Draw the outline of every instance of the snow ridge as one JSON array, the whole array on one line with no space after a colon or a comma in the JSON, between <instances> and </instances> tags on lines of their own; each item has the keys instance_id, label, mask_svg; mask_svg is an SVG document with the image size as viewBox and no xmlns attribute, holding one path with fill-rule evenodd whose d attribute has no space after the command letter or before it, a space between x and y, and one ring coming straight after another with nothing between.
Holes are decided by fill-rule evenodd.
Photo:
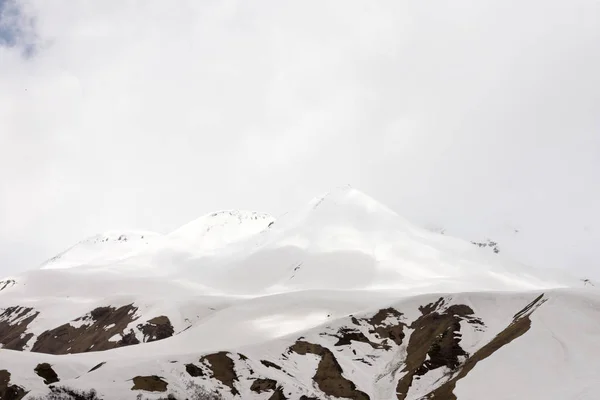
<instances>
[{"instance_id":1,"label":"snow ridge","mask_svg":"<svg viewBox=\"0 0 600 400\"><path fill-rule=\"evenodd\" d=\"M40 267L42 269L51 269L68 268L90 264L116 262L121 259L125 258L143 249L158 239L161 235L155 232L135 230L127 231L109 231L86 238L43 263Z\"/></svg>"},{"instance_id":2,"label":"snow ridge","mask_svg":"<svg viewBox=\"0 0 600 400\"><path fill-rule=\"evenodd\" d=\"M187 246L198 251L208 252L217 250L231 244L248 238L259 233L267 228L276 219L267 213L243 210L224 210L205 215L181 227L167 235L168 240L174 242Z\"/></svg>"}]
</instances>

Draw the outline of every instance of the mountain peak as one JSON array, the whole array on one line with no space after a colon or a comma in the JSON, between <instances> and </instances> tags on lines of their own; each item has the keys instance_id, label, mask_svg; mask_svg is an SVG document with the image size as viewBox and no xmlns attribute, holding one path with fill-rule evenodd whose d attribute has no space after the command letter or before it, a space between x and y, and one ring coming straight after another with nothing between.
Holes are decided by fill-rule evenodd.
<instances>
[{"instance_id":1,"label":"mountain peak","mask_svg":"<svg viewBox=\"0 0 600 400\"><path fill-rule=\"evenodd\" d=\"M335 188L329 192L312 200L310 203L313 209L316 209L324 204L328 204L340 206L348 206L352 208L361 208L366 211L371 212L379 212L387 214L391 214L397 216L398 214L387 207L370 196L350 185L344 185Z\"/></svg>"},{"instance_id":2,"label":"mountain peak","mask_svg":"<svg viewBox=\"0 0 600 400\"><path fill-rule=\"evenodd\" d=\"M239 210L223 210L207 214L182 226L168 235L169 239L176 240L188 246L192 246L203 251L214 250L254 235L267 228L271 223L275 221L274 217L266 213L246 210Z\"/></svg>"}]
</instances>

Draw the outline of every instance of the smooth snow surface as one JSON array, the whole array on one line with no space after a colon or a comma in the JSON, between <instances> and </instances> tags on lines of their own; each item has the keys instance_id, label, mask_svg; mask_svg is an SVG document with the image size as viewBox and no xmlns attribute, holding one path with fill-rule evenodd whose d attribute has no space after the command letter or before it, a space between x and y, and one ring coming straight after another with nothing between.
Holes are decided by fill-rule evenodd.
<instances>
[{"instance_id":1,"label":"smooth snow surface","mask_svg":"<svg viewBox=\"0 0 600 400\"><path fill-rule=\"evenodd\" d=\"M27 347L44 331L68 323L80 327L81 321L73 321L97 307L136 304L140 318L131 327L159 315L168 315L176 335L164 340L106 351L58 356L0 350L0 369L11 367L13 382L32 390L31 395L47 390L32 370L42 360L52 364L64 383L81 388L94 387L108 399L136 398L126 377L150 373L181 380L171 359L190 362L211 351L242 350L247 356L262 360L280 354L302 334L328 345L318 333L347 321L349 315L397 305L410 321L418 317L418 305L443 295L472 306L487 323L487 332L464 330L462 347L468 351L481 347L511 321L512 315L544 291L549 299L533 317L532 333L499 350L498 356L483 361L455 388L459 399L596 399L592 382L600 377L600 298L595 287L584 288L578 279L532 268L454 238L421 229L358 190L345 186L312 200L306 207L276 219L266 214L246 211L224 211L206 215L166 235L143 232L110 233L87 239L35 269L11 279L16 282L0 291L0 309L15 306L30 307L41 313L27 328L34 334ZM346 374L373 399L394 399L395 387L391 376L372 377L370 370L348 364L341 363ZM297 363L294 377L281 373L280 381L297 388L297 394L315 393L315 388L302 388L296 383L305 375L310 382L319 359L308 355ZM418 383L408 398L415 399L443 374L441 370ZM391 366L402 354L402 349L381 356ZM86 375L91 367L103 361L108 365ZM249 391L243 398L268 398ZM367 352L370 346L360 343L356 349Z\"/></svg>"},{"instance_id":2,"label":"smooth snow surface","mask_svg":"<svg viewBox=\"0 0 600 400\"><path fill-rule=\"evenodd\" d=\"M220 249L226 246L252 236L267 228L270 223L274 221L273 217L265 213L239 210L231 210L212 213L199 218L181 227L168 235L168 238L182 245L197 249L199 251L212 251Z\"/></svg>"}]
</instances>

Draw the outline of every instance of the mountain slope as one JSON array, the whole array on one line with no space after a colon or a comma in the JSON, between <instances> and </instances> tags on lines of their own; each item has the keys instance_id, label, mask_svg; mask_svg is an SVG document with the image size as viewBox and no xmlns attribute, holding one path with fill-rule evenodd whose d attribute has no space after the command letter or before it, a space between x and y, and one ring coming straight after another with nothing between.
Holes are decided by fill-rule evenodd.
<instances>
[{"instance_id":1,"label":"mountain slope","mask_svg":"<svg viewBox=\"0 0 600 400\"><path fill-rule=\"evenodd\" d=\"M141 391L153 399L170 392L184 399L190 392L185 386L191 383L219 390L225 398L262 399L304 398L399 399L506 399L519 392L519 398L594 399L594 378L600 376L600 291L566 275L534 269L466 242L416 227L380 203L351 187L341 187L276 220L266 214L241 211L211 213L167 235L153 235L146 241L128 239L135 246L123 252L118 235L115 243L101 239L77 245L53 261L55 267L32 270L0 283L0 393L42 394L51 390L38 373L52 369L62 384L81 389L95 388L104 399L133 399Z\"/></svg>"},{"instance_id":2,"label":"mountain slope","mask_svg":"<svg viewBox=\"0 0 600 400\"><path fill-rule=\"evenodd\" d=\"M400 289L417 293L432 291L497 290L531 289L566 286L570 279L538 271L494 254L489 255L467 242L429 232L413 225L373 199L350 187L342 187L309 203L307 207L282 217L255 239L246 243L234 252L212 260L200 259L185 266L182 262L182 276L193 276L223 291L245 294L270 293L293 290L322 289ZM219 267L210 270L211 264ZM232 281L231 276L240 278Z\"/></svg>"},{"instance_id":3,"label":"mountain slope","mask_svg":"<svg viewBox=\"0 0 600 400\"><path fill-rule=\"evenodd\" d=\"M63 384L82 389L94 387L107 398L121 398L131 391L131 379L137 376L160 376L167 384L168 391L182 396L185 392L185 381L194 381L220 390L226 398L268 399L279 389L288 398L323 398L327 395L337 398L416 399L435 394L444 399L510 398L515 392L524 398L545 398L556 399L595 398L594 383L599 371L600 297L596 293L569 290L514 294L482 293L435 296L425 295L390 303L388 307L332 319L311 329L298 331L282 337L244 346L236 346L236 341L214 350L179 352L178 347L166 352L176 338L109 351L63 356L10 352L3 356L15 383L34 391L44 392L45 385L33 371L39 363L50 363ZM259 381L272 380L266 394L254 393L251 388ZM288 294L287 305L303 298ZM242 319L247 308L232 313ZM187 341L189 347L194 338L193 334ZM103 362L97 370L87 372ZM231 314L221 322L230 321ZM249 317L244 324L252 325ZM227 324L220 327L226 333Z\"/></svg>"}]
</instances>

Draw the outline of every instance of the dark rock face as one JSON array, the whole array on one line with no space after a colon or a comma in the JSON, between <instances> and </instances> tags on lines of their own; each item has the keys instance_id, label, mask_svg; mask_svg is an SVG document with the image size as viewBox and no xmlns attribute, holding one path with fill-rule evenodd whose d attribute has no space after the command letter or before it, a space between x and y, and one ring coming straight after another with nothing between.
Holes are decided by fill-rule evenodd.
<instances>
[{"instance_id":1,"label":"dark rock face","mask_svg":"<svg viewBox=\"0 0 600 400\"><path fill-rule=\"evenodd\" d=\"M58 376L49 363L42 363L38 364L34 370L37 375L44 379L44 383L47 385L54 383L59 382Z\"/></svg>"},{"instance_id":2,"label":"dark rock face","mask_svg":"<svg viewBox=\"0 0 600 400\"><path fill-rule=\"evenodd\" d=\"M333 346L341 346L350 345L353 341L365 343L369 344L372 348L377 349L385 348L389 349L389 346L377 344L368 339L363 333L358 330L354 329L344 328L340 328L336 336L340 340Z\"/></svg>"},{"instance_id":3,"label":"dark rock face","mask_svg":"<svg viewBox=\"0 0 600 400\"><path fill-rule=\"evenodd\" d=\"M42 333L33 346L32 351L51 354L64 354L106 350L130 344L123 341L115 342L108 340L117 335L122 335L127 326L137 318L134 314L138 309L131 304L117 308L109 307L100 307L93 310L87 315L76 319L77 322L84 322L84 324L77 328L67 323L56 328Z\"/></svg>"},{"instance_id":4,"label":"dark rock face","mask_svg":"<svg viewBox=\"0 0 600 400\"><path fill-rule=\"evenodd\" d=\"M0 280L0 291L7 289L15 285L17 281L9 279L7 280Z\"/></svg>"},{"instance_id":5,"label":"dark rock face","mask_svg":"<svg viewBox=\"0 0 600 400\"><path fill-rule=\"evenodd\" d=\"M144 337L143 342L150 342L164 339L173 336L174 332L174 329L168 317L164 316L160 316L149 320L146 324L142 324L138 325L138 329L143 333Z\"/></svg>"},{"instance_id":6,"label":"dark rock face","mask_svg":"<svg viewBox=\"0 0 600 400\"><path fill-rule=\"evenodd\" d=\"M277 383L275 380L271 379L259 378L254 381L249 389L257 393L261 393L267 391L275 390L277 387Z\"/></svg>"},{"instance_id":7,"label":"dark rock face","mask_svg":"<svg viewBox=\"0 0 600 400\"><path fill-rule=\"evenodd\" d=\"M195 377L199 377L204 376L204 374L201 368L200 368L194 364L190 363L185 365L186 371L190 376Z\"/></svg>"},{"instance_id":8,"label":"dark rock face","mask_svg":"<svg viewBox=\"0 0 600 400\"><path fill-rule=\"evenodd\" d=\"M131 390L143 390L153 392L166 392L168 383L158 376L153 375L151 376L138 376L133 378L134 385Z\"/></svg>"},{"instance_id":9,"label":"dark rock face","mask_svg":"<svg viewBox=\"0 0 600 400\"><path fill-rule=\"evenodd\" d=\"M106 362L102 362L96 365L87 372L89 373L95 371L102 367L102 366L106 364Z\"/></svg>"},{"instance_id":10,"label":"dark rock face","mask_svg":"<svg viewBox=\"0 0 600 400\"><path fill-rule=\"evenodd\" d=\"M33 336L32 332L25 334L28 326L40 313L35 311L31 308L16 306L5 308L0 315L0 342L3 346L4 349L22 351L27 343Z\"/></svg>"},{"instance_id":11,"label":"dark rock face","mask_svg":"<svg viewBox=\"0 0 600 400\"><path fill-rule=\"evenodd\" d=\"M407 373L397 383L397 396L399 400L404 400L415 377L424 375L429 371L445 366L452 370L456 369L459 365L459 356L469 356L460 346L460 321L473 315L473 311L470 307L463 305L452 305L445 310L441 309L444 304L444 299L440 298L437 302L428 304L420 308L422 315L410 325L414 330L410 337L407 349L407 354L403 371Z\"/></svg>"},{"instance_id":12,"label":"dark rock face","mask_svg":"<svg viewBox=\"0 0 600 400\"><path fill-rule=\"evenodd\" d=\"M282 370L282 367L270 361L266 360L262 360L259 362L265 366L270 368L274 368L278 370Z\"/></svg>"},{"instance_id":13,"label":"dark rock face","mask_svg":"<svg viewBox=\"0 0 600 400\"><path fill-rule=\"evenodd\" d=\"M132 303L118 308L112 307L98 307L86 315L78 318L74 322L80 323L80 327L75 327L68 323L42 333L37 339L32 348L33 352L53 354L66 354L108 350L114 348L139 344L140 342L133 330L125 331L130 324L139 318L136 314L138 309ZM172 336L175 331L167 316L159 316L137 326L144 336L144 342L157 341ZM122 337L115 341L109 340L116 336ZM18 333L25 329L26 325L20 330L14 332ZM0 325L0 333L3 326Z\"/></svg>"},{"instance_id":14,"label":"dark rock face","mask_svg":"<svg viewBox=\"0 0 600 400\"><path fill-rule=\"evenodd\" d=\"M389 323L385 320L399 320L403 317L402 313L393 308L380 309L373 317L365 320L373 327L368 331L372 334L375 334L378 338L389 339L393 341L397 345L401 345L405 336L404 332L405 324L400 322L393 322Z\"/></svg>"},{"instance_id":15,"label":"dark rock face","mask_svg":"<svg viewBox=\"0 0 600 400\"><path fill-rule=\"evenodd\" d=\"M138 344L140 343L132 329L127 333L122 335L121 339L117 342L117 347L120 347L134 345Z\"/></svg>"},{"instance_id":16,"label":"dark rock face","mask_svg":"<svg viewBox=\"0 0 600 400\"><path fill-rule=\"evenodd\" d=\"M218 353L210 354L203 357L199 361L205 364L207 363L213 373L213 377L218 380L226 386L230 388L232 394L237 395L239 394L238 390L235 388L234 384L238 379L234 366L234 361L229 357L227 352L220 352Z\"/></svg>"},{"instance_id":17,"label":"dark rock face","mask_svg":"<svg viewBox=\"0 0 600 400\"><path fill-rule=\"evenodd\" d=\"M439 399L458 400L453 391L456 386L457 381L463 378L476 366L478 362L487 358L499 349L507 345L524 334L530 329L531 325L530 315L540 306L546 301L541 294L524 308L515 314L512 322L503 330L499 333L488 343L478 350L470 357L465 362L459 372L446 382L430 392L426 398Z\"/></svg>"},{"instance_id":18,"label":"dark rock face","mask_svg":"<svg viewBox=\"0 0 600 400\"><path fill-rule=\"evenodd\" d=\"M347 398L355 400L369 400L370 398L367 394L356 389L356 385L342 375L343 371L332 352L328 349L320 345L298 340L295 344L290 347L289 351L300 355L313 354L321 357L318 367L313 379L321 391L330 396Z\"/></svg>"},{"instance_id":19,"label":"dark rock face","mask_svg":"<svg viewBox=\"0 0 600 400\"><path fill-rule=\"evenodd\" d=\"M10 382L11 374L6 370L0 370L0 399L5 400L21 400L28 392L23 388L17 385L11 385Z\"/></svg>"},{"instance_id":20,"label":"dark rock face","mask_svg":"<svg viewBox=\"0 0 600 400\"><path fill-rule=\"evenodd\" d=\"M266 378L257 378L252 384L249 389L257 393L261 393L269 391L273 391L272 395L270 396L268 400L287 400L287 398L283 392L283 389L275 380Z\"/></svg>"}]
</instances>

